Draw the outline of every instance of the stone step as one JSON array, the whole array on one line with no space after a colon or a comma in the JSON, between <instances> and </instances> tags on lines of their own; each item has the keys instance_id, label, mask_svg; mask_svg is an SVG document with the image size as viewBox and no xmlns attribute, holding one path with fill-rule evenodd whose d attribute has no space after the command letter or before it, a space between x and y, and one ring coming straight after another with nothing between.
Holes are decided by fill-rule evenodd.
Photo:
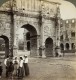
<instances>
[{"instance_id":1,"label":"stone step","mask_svg":"<svg viewBox=\"0 0 76 80\"><path fill-rule=\"evenodd\" d=\"M0 59L4 59L5 57L5 52L4 51L0 51Z\"/></svg>"}]
</instances>

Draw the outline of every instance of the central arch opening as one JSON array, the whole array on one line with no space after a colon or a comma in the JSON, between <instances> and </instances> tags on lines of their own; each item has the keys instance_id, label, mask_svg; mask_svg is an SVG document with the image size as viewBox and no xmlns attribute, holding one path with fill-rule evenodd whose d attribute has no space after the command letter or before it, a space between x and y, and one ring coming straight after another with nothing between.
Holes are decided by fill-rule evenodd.
<instances>
[{"instance_id":1,"label":"central arch opening","mask_svg":"<svg viewBox=\"0 0 76 80\"><path fill-rule=\"evenodd\" d=\"M61 42L60 47L62 52L64 50L64 46Z\"/></svg>"},{"instance_id":2,"label":"central arch opening","mask_svg":"<svg viewBox=\"0 0 76 80\"><path fill-rule=\"evenodd\" d=\"M45 53L47 57L52 56L53 56L53 42L52 38L47 38L45 42Z\"/></svg>"},{"instance_id":3,"label":"central arch opening","mask_svg":"<svg viewBox=\"0 0 76 80\"><path fill-rule=\"evenodd\" d=\"M29 24L26 24L22 26L23 27L20 27L24 29L23 34L23 42L24 46L23 44L23 49L28 50L26 51L30 51L30 55L33 56L38 55L36 54L37 52L37 32L34 26L33 26Z\"/></svg>"},{"instance_id":4,"label":"central arch opening","mask_svg":"<svg viewBox=\"0 0 76 80\"><path fill-rule=\"evenodd\" d=\"M66 43L66 50L69 50L69 43Z\"/></svg>"},{"instance_id":5,"label":"central arch opening","mask_svg":"<svg viewBox=\"0 0 76 80\"><path fill-rule=\"evenodd\" d=\"M27 50L30 51L30 32L27 32L26 34L27 46Z\"/></svg>"}]
</instances>

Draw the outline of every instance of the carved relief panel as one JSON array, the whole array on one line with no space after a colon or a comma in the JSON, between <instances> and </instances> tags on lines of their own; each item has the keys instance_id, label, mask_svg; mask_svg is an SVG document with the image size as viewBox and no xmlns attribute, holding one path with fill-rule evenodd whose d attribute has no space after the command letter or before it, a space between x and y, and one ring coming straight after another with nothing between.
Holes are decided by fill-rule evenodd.
<instances>
[{"instance_id":1,"label":"carved relief panel","mask_svg":"<svg viewBox=\"0 0 76 80\"><path fill-rule=\"evenodd\" d=\"M41 4L42 10L42 14L46 16L53 17L55 16L56 12L56 4L53 4L46 1L45 1Z\"/></svg>"}]
</instances>

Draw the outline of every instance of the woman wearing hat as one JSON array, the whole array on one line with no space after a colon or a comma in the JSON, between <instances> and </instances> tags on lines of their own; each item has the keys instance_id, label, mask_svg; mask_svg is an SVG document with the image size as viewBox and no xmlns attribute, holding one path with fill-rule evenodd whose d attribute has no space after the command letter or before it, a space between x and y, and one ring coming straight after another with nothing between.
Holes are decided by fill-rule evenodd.
<instances>
[{"instance_id":1,"label":"woman wearing hat","mask_svg":"<svg viewBox=\"0 0 76 80\"><path fill-rule=\"evenodd\" d=\"M23 63L25 72L25 76L28 76L29 74L29 68L28 63L28 59L27 55L24 55L24 62Z\"/></svg>"},{"instance_id":2,"label":"woman wearing hat","mask_svg":"<svg viewBox=\"0 0 76 80\"><path fill-rule=\"evenodd\" d=\"M23 59L24 58L20 57L19 65L18 72L18 78L23 78Z\"/></svg>"},{"instance_id":3,"label":"woman wearing hat","mask_svg":"<svg viewBox=\"0 0 76 80\"><path fill-rule=\"evenodd\" d=\"M17 76L19 64L19 61L17 57L15 57L13 61L14 67L14 73L12 73L16 76Z\"/></svg>"}]
</instances>

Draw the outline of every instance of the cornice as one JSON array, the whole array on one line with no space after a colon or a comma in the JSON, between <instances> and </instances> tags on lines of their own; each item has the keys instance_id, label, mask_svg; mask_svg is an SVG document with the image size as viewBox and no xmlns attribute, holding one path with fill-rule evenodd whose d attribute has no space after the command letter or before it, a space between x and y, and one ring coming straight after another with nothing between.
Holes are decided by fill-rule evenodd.
<instances>
[{"instance_id":1,"label":"cornice","mask_svg":"<svg viewBox=\"0 0 76 80\"><path fill-rule=\"evenodd\" d=\"M24 17L27 17L40 19L41 16L43 19L51 20L55 20L55 17L51 17L44 15L40 15L38 11L38 14L33 14L35 13L31 14L29 12L27 13L23 13L18 11L14 11L12 12L11 10L7 11L0 10L0 14L4 14L11 15L13 12L13 15Z\"/></svg>"}]
</instances>

